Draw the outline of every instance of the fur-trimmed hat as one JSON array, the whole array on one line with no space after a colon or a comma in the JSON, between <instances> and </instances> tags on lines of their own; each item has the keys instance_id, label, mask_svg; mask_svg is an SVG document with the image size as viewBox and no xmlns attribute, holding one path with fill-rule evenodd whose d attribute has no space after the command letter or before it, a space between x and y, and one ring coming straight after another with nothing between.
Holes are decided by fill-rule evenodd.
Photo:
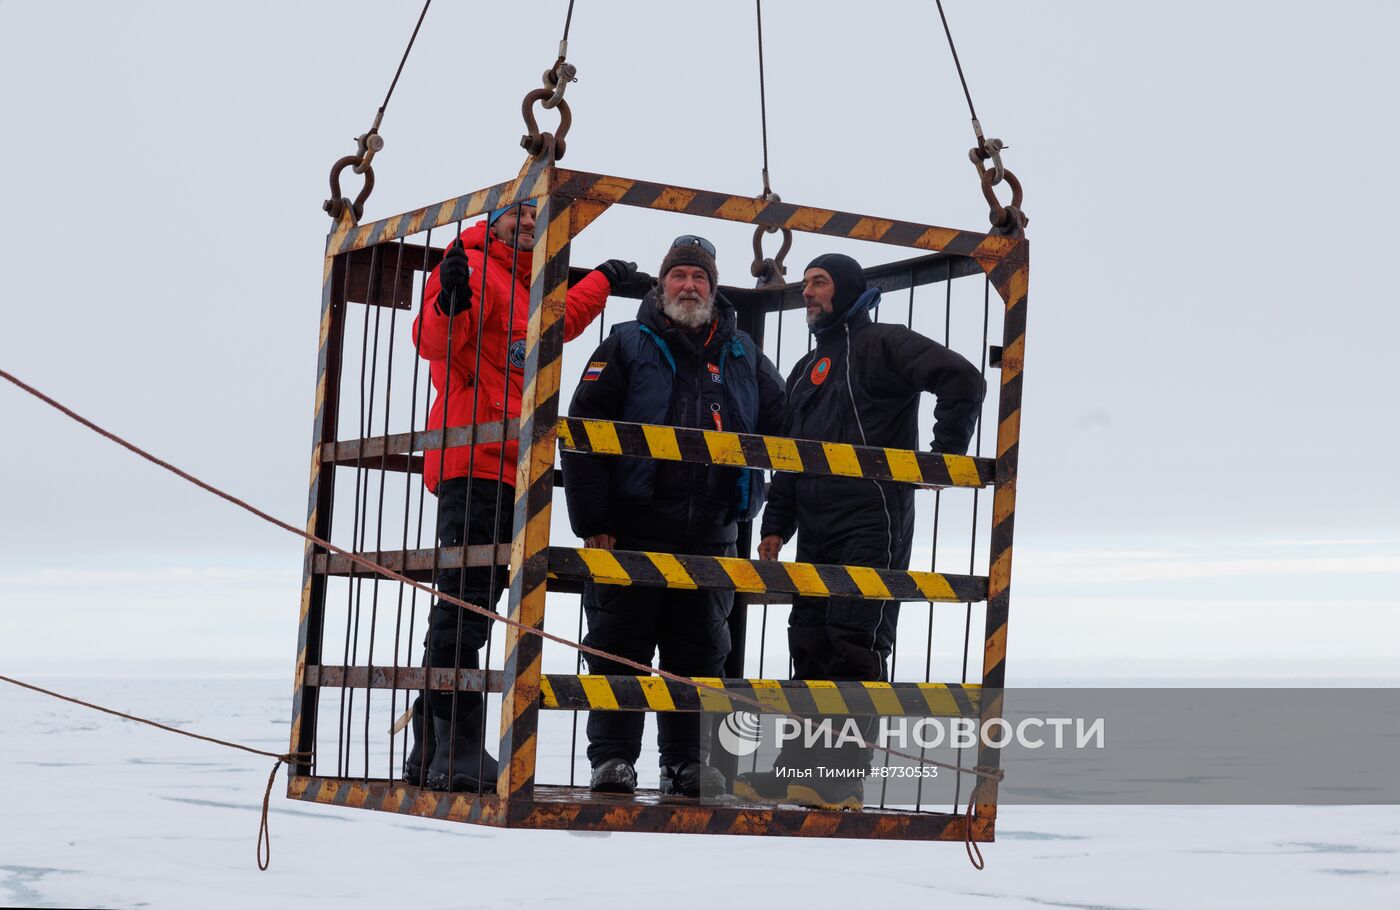
<instances>
[{"instance_id":1,"label":"fur-trimmed hat","mask_svg":"<svg viewBox=\"0 0 1400 910\"><path fill-rule=\"evenodd\" d=\"M689 242L683 242L671 247L662 261L658 274L658 279L664 282L666 276L673 267L684 265L700 267L708 274L712 292L718 288L716 259L699 243L699 237Z\"/></svg>"}]
</instances>

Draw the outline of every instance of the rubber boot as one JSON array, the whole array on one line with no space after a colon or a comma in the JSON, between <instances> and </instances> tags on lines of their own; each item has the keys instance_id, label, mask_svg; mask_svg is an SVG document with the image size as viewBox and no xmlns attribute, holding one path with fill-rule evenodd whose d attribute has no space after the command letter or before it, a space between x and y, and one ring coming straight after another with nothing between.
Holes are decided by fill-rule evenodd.
<instances>
[{"instance_id":1,"label":"rubber boot","mask_svg":"<svg viewBox=\"0 0 1400 910\"><path fill-rule=\"evenodd\" d=\"M637 777L633 764L622 758L611 758L603 761L592 769L590 781L590 790L597 792L631 794L636 791Z\"/></svg>"},{"instance_id":2,"label":"rubber boot","mask_svg":"<svg viewBox=\"0 0 1400 910\"><path fill-rule=\"evenodd\" d=\"M405 757L402 773L402 780L414 786L422 787L425 767L424 756L426 751L427 761L431 762L435 750L436 733L434 725L424 723L424 705L422 695L415 699L411 721L412 745Z\"/></svg>"},{"instance_id":3,"label":"rubber boot","mask_svg":"<svg viewBox=\"0 0 1400 910\"><path fill-rule=\"evenodd\" d=\"M816 759L810 750L795 748L791 744L776 756L772 768L767 771L750 771L741 773L736 776L733 787L733 794L740 799L766 803L788 803L788 787L795 782L800 782L812 772Z\"/></svg>"},{"instance_id":4,"label":"rubber boot","mask_svg":"<svg viewBox=\"0 0 1400 910\"><path fill-rule=\"evenodd\" d=\"M799 805L816 808L860 811L864 805L864 779L860 777L815 777L794 782L789 785L787 795L789 801Z\"/></svg>"},{"instance_id":5,"label":"rubber boot","mask_svg":"<svg viewBox=\"0 0 1400 910\"><path fill-rule=\"evenodd\" d=\"M780 775L779 771L776 767L769 771L751 771L742 773L737 776L734 783L734 795L740 799L758 802L777 803L786 801L789 785L794 778L790 773Z\"/></svg>"},{"instance_id":6,"label":"rubber boot","mask_svg":"<svg viewBox=\"0 0 1400 910\"><path fill-rule=\"evenodd\" d=\"M495 789L499 770L497 761L485 748L482 733L482 709L479 705L456 723L455 728L449 719L433 718L436 746L424 786L433 790L458 792L467 791L483 792Z\"/></svg>"},{"instance_id":7,"label":"rubber boot","mask_svg":"<svg viewBox=\"0 0 1400 910\"><path fill-rule=\"evenodd\" d=\"M696 798L701 797L712 798L724 795L727 791L727 782L722 772L699 761L690 761L674 766L661 766L659 790L662 795L672 795Z\"/></svg>"}]
</instances>

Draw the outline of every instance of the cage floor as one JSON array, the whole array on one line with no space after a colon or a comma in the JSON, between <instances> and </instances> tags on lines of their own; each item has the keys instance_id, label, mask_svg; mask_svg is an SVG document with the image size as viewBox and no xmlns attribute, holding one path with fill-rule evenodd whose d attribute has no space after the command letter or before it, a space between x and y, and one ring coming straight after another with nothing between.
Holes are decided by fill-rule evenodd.
<instances>
[{"instance_id":1,"label":"cage floor","mask_svg":"<svg viewBox=\"0 0 1400 910\"><path fill-rule=\"evenodd\" d=\"M535 786L532 802L505 801L496 794L452 793L425 790L394 781L295 776L289 782L288 797L326 804L504 827L568 830L749 835L915 840L963 840L968 819L961 814L869 808L858 811L839 811L745 802L733 797L705 801L659 794L656 790L641 790L633 795L593 793L585 787ZM988 842L994 838L994 820L985 816L973 819L973 840Z\"/></svg>"}]
</instances>

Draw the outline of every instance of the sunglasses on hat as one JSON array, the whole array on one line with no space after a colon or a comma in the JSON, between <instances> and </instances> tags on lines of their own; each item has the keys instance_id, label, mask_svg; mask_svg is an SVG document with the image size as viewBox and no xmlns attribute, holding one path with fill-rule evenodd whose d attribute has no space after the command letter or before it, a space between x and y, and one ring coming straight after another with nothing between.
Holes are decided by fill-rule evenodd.
<instances>
[{"instance_id":1,"label":"sunglasses on hat","mask_svg":"<svg viewBox=\"0 0 1400 910\"><path fill-rule=\"evenodd\" d=\"M699 245L710 257L717 257L717 252L715 246L708 240L697 235L686 234L678 237L672 242L671 249L688 245Z\"/></svg>"}]
</instances>

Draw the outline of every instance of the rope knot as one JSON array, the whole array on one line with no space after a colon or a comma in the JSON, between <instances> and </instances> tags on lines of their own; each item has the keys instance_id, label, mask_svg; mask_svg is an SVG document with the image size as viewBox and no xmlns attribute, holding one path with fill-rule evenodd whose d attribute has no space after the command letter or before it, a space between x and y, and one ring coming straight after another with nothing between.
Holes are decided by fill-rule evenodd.
<instances>
[{"instance_id":1,"label":"rope knot","mask_svg":"<svg viewBox=\"0 0 1400 910\"><path fill-rule=\"evenodd\" d=\"M308 751L291 751L277 756L268 780L263 799L257 845L257 863L260 871L266 871L270 864L270 834L268 819L270 797L277 773L283 764L301 764L310 760L312 753Z\"/></svg>"}]
</instances>

